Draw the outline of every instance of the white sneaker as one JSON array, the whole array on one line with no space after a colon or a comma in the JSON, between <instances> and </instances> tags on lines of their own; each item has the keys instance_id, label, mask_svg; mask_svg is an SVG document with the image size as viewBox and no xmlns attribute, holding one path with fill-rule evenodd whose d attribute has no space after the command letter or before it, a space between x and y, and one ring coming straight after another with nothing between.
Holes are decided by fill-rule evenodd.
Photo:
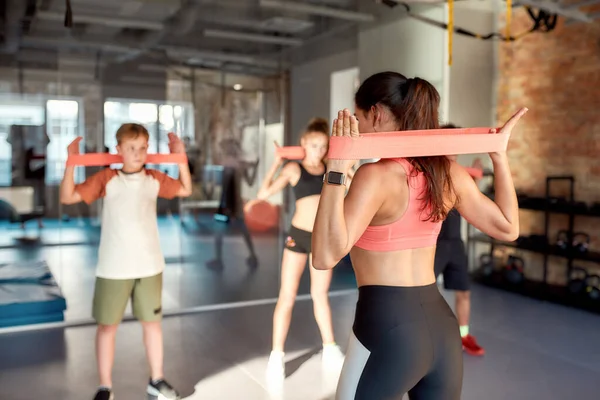
<instances>
[{"instance_id":1,"label":"white sneaker","mask_svg":"<svg viewBox=\"0 0 600 400\"><path fill-rule=\"evenodd\" d=\"M273 399L279 399L283 394L283 390L285 375L284 353L272 351L270 355L266 371L266 378L267 390L272 400Z\"/></svg>"},{"instance_id":2,"label":"white sneaker","mask_svg":"<svg viewBox=\"0 0 600 400\"><path fill-rule=\"evenodd\" d=\"M266 371L268 380L284 380L285 376L284 352L272 351L270 355Z\"/></svg>"},{"instance_id":3,"label":"white sneaker","mask_svg":"<svg viewBox=\"0 0 600 400\"><path fill-rule=\"evenodd\" d=\"M339 370L342 368L344 361L345 357L339 346L335 344L329 345L323 345L322 360L324 367L328 369Z\"/></svg>"}]
</instances>

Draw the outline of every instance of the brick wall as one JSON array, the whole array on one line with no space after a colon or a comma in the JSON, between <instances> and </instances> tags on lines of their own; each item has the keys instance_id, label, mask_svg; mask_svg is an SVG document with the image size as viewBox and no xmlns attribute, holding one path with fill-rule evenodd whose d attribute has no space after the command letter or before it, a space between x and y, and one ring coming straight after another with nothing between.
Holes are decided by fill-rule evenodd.
<instances>
[{"instance_id":1,"label":"brick wall","mask_svg":"<svg viewBox=\"0 0 600 400\"><path fill-rule=\"evenodd\" d=\"M513 133L509 145L509 155L516 189L528 194L543 196L545 192L545 178L549 175L574 175L576 180L575 191L576 200L588 202L600 201L600 111L600 24L577 23L566 27L561 17L555 30L549 33L533 33L512 43L499 42L499 69L497 118L499 123L506 121L520 106L526 106L530 109ZM543 233L544 225L543 213L522 210L520 216L522 234ZM600 218L575 217L575 230L592 233L592 249L600 250ZM513 34L523 32L533 25L523 8L515 9L511 27ZM551 257L549 280L553 282L564 282L566 261ZM524 254L529 266L527 274L533 278L541 278L541 255ZM551 219L551 240L554 240L557 230L568 228L566 216L554 215ZM558 183L554 195L566 195L567 186ZM593 269L600 267L593 264L586 264ZM574 265L587 265L575 261Z\"/></svg>"}]
</instances>

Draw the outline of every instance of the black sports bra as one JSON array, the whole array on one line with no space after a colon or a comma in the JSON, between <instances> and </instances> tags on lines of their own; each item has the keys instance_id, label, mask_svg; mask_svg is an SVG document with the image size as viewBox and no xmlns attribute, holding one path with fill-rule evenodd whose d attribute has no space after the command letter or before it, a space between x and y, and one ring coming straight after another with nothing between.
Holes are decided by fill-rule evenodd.
<instances>
[{"instance_id":1,"label":"black sports bra","mask_svg":"<svg viewBox=\"0 0 600 400\"><path fill-rule=\"evenodd\" d=\"M309 173L303 166L300 162L298 162L301 172L300 178L295 186L293 186L293 189L296 200L306 197L314 195L320 195L322 190L323 182L323 178L324 174L314 175Z\"/></svg>"}]
</instances>

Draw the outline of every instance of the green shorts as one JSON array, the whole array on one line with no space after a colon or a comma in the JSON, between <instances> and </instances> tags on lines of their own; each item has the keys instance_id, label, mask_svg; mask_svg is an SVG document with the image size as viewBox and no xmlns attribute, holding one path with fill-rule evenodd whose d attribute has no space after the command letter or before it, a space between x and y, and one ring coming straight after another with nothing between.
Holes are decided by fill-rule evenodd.
<instances>
[{"instance_id":1,"label":"green shorts","mask_svg":"<svg viewBox=\"0 0 600 400\"><path fill-rule=\"evenodd\" d=\"M162 272L160 274L148 277L137 279L108 279L97 277L96 279L93 303L93 317L100 325L115 325L120 323L123 316L129 300L131 297L133 314L139 321L146 322L154 322L161 321L162 317Z\"/></svg>"}]
</instances>

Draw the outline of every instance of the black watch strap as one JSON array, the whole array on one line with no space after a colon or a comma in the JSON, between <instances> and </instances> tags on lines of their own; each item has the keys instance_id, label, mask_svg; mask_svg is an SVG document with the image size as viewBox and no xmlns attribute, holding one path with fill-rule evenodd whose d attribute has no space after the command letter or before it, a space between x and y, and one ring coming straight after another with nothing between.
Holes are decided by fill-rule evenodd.
<instances>
[{"instance_id":1,"label":"black watch strap","mask_svg":"<svg viewBox=\"0 0 600 400\"><path fill-rule=\"evenodd\" d=\"M328 171L330 172L326 172L323 178L323 181L329 184L336 185L345 185L346 181L346 175L342 173L335 171Z\"/></svg>"}]
</instances>

